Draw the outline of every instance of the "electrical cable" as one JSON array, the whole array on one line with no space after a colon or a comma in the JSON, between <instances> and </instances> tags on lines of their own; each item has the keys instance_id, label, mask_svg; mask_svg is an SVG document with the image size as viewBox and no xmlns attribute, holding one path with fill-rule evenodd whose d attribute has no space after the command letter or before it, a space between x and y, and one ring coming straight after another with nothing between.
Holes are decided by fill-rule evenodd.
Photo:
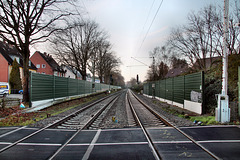
<instances>
[{"instance_id":1,"label":"electrical cable","mask_svg":"<svg viewBox=\"0 0 240 160\"><path fill-rule=\"evenodd\" d=\"M154 16L152 21L146 33L144 38L138 51L140 50L147 36L154 21L162 5L163 1L164 0L162 0L155 14L155 16Z\"/></svg>"}]
</instances>

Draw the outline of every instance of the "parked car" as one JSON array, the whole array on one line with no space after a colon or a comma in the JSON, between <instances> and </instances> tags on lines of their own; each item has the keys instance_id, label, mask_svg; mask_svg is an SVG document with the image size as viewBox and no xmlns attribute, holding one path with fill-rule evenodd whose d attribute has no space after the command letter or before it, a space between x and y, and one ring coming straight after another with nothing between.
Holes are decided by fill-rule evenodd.
<instances>
[{"instance_id":1,"label":"parked car","mask_svg":"<svg viewBox=\"0 0 240 160\"><path fill-rule=\"evenodd\" d=\"M23 90L19 90L19 94L23 94Z\"/></svg>"},{"instance_id":2,"label":"parked car","mask_svg":"<svg viewBox=\"0 0 240 160\"><path fill-rule=\"evenodd\" d=\"M0 82L0 95L4 96L5 98L5 96L9 95L9 83L4 82Z\"/></svg>"}]
</instances>

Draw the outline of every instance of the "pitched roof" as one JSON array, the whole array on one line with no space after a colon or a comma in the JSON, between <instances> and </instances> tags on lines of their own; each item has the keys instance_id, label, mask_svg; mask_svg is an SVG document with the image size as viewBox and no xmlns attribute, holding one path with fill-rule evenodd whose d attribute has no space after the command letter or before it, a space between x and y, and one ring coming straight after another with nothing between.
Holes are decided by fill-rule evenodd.
<instances>
[{"instance_id":1,"label":"pitched roof","mask_svg":"<svg viewBox=\"0 0 240 160\"><path fill-rule=\"evenodd\" d=\"M188 67L184 67L178 66L180 67L174 68L169 70L165 77L165 78L169 78L178 76L184 73L188 70Z\"/></svg>"},{"instance_id":2,"label":"pitched roof","mask_svg":"<svg viewBox=\"0 0 240 160\"><path fill-rule=\"evenodd\" d=\"M11 45L4 42L0 41L0 55L1 53L6 60L7 60L9 65L12 65L14 59L11 58L11 56L18 57L19 59L19 66L22 67L23 67L23 60L22 56L15 47ZM32 63L31 62L31 66L29 66L30 69L37 70L36 66Z\"/></svg>"},{"instance_id":3,"label":"pitched roof","mask_svg":"<svg viewBox=\"0 0 240 160\"><path fill-rule=\"evenodd\" d=\"M81 78L82 76L79 71L76 70L76 69L66 65L62 65L62 68L66 67L66 68L74 74L76 75L77 73L77 77Z\"/></svg>"},{"instance_id":4,"label":"pitched roof","mask_svg":"<svg viewBox=\"0 0 240 160\"><path fill-rule=\"evenodd\" d=\"M57 62L53 59L51 55L47 54L46 52L42 53L38 51L35 52L38 52L41 56L51 67L54 71L56 71L64 73L66 72L62 69L63 68L59 66Z\"/></svg>"}]
</instances>

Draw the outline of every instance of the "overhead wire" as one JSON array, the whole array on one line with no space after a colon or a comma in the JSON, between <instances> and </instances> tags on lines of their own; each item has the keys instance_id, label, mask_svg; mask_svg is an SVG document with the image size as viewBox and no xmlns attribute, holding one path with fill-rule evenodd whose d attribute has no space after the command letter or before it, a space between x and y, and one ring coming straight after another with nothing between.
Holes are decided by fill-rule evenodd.
<instances>
[{"instance_id":1,"label":"overhead wire","mask_svg":"<svg viewBox=\"0 0 240 160\"><path fill-rule=\"evenodd\" d=\"M147 23L152 9L155 2L155 0L154 0L149 11L145 22L141 33L140 35L142 35L142 34Z\"/></svg>"},{"instance_id":2,"label":"overhead wire","mask_svg":"<svg viewBox=\"0 0 240 160\"><path fill-rule=\"evenodd\" d=\"M163 1L164 0L162 0L155 14L149 27L146 33L142 42L138 51L141 49L144 42L150 30L150 28L151 28L154 21L162 5Z\"/></svg>"}]
</instances>

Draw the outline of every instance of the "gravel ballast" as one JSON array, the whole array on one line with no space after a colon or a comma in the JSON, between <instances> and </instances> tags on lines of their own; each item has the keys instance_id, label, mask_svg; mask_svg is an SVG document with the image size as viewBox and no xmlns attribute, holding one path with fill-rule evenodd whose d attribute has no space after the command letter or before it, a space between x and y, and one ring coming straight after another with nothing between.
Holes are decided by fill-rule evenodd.
<instances>
[{"instance_id":1,"label":"gravel ballast","mask_svg":"<svg viewBox=\"0 0 240 160\"><path fill-rule=\"evenodd\" d=\"M126 92L123 92L115 103L107 113L105 117L103 119L99 128L123 128L128 127L128 123L126 110L125 101ZM171 108L171 110L175 110L173 109L176 108L178 111L179 109L170 105L159 101L155 99L149 98L143 95L137 94L137 95L141 100L160 114L162 115L173 124L176 126L193 126L194 124L190 120L182 118L172 114L172 113L166 111L166 108ZM30 125L32 127L37 127L39 128L44 127L51 123L52 123L57 120L68 115L69 114L74 112L90 103L93 103L93 101L90 102L82 104L81 103L76 107L67 111L54 116L51 116L43 120L39 121L34 124ZM99 95L95 99L100 98L104 95ZM184 110L181 112L183 112L187 114L191 114ZM114 122L113 120L113 116L115 120Z\"/></svg>"}]
</instances>

